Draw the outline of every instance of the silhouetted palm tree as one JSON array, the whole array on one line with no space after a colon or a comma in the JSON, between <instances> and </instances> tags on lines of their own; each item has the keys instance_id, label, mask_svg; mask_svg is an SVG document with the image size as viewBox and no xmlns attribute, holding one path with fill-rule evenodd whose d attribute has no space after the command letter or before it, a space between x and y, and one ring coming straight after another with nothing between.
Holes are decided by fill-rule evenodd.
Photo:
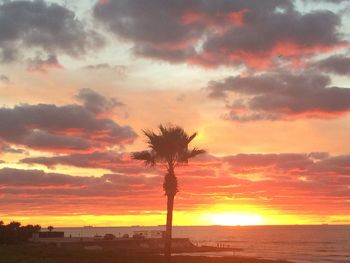
<instances>
[{"instance_id":1,"label":"silhouetted palm tree","mask_svg":"<svg viewBox=\"0 0 350 263\"><path fill-rule=\"evenodd\" d=\"M178 126L166 126L160 125L158 134L148 130L144 130L143 132L147 139L149 150L133 153L131 158L138 160L143 160L147 166L154 166L159 163L165 164L167 171L164 178L163 188L167 197L167 218L166 225L165 248L165 256L166 262L170 262L171 254L172 226L172 216L173 212L174 198L178 190L178 182L174 171L177 166L183 164L187 164L189 159L205 152L204 150L195 148L189 151L188 144L196 137L197 133L195 133L190 136L184 131L184 129Z\"/></svg>"}]
</instances>

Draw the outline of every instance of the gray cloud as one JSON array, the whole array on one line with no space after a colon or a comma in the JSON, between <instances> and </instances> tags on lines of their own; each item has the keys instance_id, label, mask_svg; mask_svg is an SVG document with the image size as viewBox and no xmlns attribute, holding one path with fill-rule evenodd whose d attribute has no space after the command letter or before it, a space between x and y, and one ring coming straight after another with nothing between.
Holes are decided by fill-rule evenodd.
<instances>
[{"instance_id":1,"label":"gray cloud","mask_svg":"<svg viewBox=\"0 0 350 263\"><path fill-rule=\"evenodd\" d=\"M210 37L204 45L203 52L211 55L212 63L221 64L220 59L230 63L230 57L235 57L236 62L246 62L259 67L259 63L263 63L262 58L269 58L281 56L285 59L303 56L309 52L313 53L321 47L331 47L336 45L341 42L340 36L337 32L337 28L340 23L339 17L335 14L329 11L319 11L302 15L294 10L289 12L266 14L266 16L257 15L253 12L248 12L246 18L247 27L244 26L230 29L227 33ZM250 56L255 54L257 58ZM215 56L218 52L219 56Z\"/></svg>"},{"instance_id":2,"label":"gray cloud","mask_svg":"<svg viewBox=\"0 0 350 263\"><path fill-rule=\"evenodd\" d=\"M51 157L34 157L26 158L21 160L22 163L31 164L40 164L44 165L48 167L54 167L58 165L65 165L77 167L88 168L100 168L107 169L114 172L123 172L121 173L130 172L134 174L142 172L144 169L131 160L129 154L110 151L105 151L101 152L95 151L97 152L89 153L62 155Z\"/></svg>"},{"instance_id":3,"label":"gray cloud","mask_svg":"<svg viewBox=\"0 0 350 263\"><path fill-rule=\"evenodd\" d=\"M337 4L347 1L348 0L311 0L314 2L325 2ZM307 0L303 0L306 2L307 2Z\"/></svg>"},{"instance_id":4,"label":"gray cloud","mask_svg":"<svg viewBox=\"0 0 350 263\"><path fill-rule=\"evenodd\" d=\"M50 68L57 68L55 69L64 68L60 64L56 55L51 54L46 57L48 58L42 58L41 56L37 56L34 58L28 60L28 64L27 67L28 71L35 72L47 73Z\"/></svg>"},{"instance_id":5,"label":"gray cloud","mask_svg":"<svg viewBox=\"0 0 350 263\"><path fill-rule=\"evenodd\" d=\"M105 146L117 144L121 145L131 143L136 137L135 132L128 126L121 126L111 119L99 117L97 114L100 110L110 108L110 101L96 93L89 91L89 94L95 96L84 101L84 105L73 104L69 105L58 106L51 104L42 104L32 105L24 104L18 105L12 108L0 108L0 138L7 143L21 145L32 148L53 151L83 151L107 147Z\"/></svg>"},{"instance_id":6,"label":"gray cloud","mask_svg":"<svg viewBox=\"0 0 350 263\"><path fill-rule=\"evenodd\" d=\"M245 64L250 67L257 67L274 62L278 58L282 56L286 60L293 60L309 54L317 54L319 50L326 48L334 48L339 44L344 42L338 31L340 20L337 14L327 11L315 11L308 13L301 13L294 8L292 1L284 0L267 0L231 1L219 0L215 1L195 0L180 0L175 2L167 0L151 0L146 3L143 1L111 0L105 3L97 3L94 9L94 16L112 33L134 43L133 53L142 56L176 63L185 62L209 66Z\"/></svg>"},{"instance_id":7,"label":"gray cloud","mask_svg":"<svg viewBox=\"0 0 350 263\"><path fill-rule=\"evenodd\" d=\"M84 177L83 178L71 176L63 174L55 173L46 173L40 170L25 170L8 168L4 168L0 170L0 181L2 185L25 186L53 186L58 185L62 186L73 185L83 185L90 180L94 180L94 178Z\"/></svg>"},{"instance_id":8,"label":"gray cloud","mask_svg":"<svg viewBox=\"0 0 350 263\"><path fill-rule=\"evenodd\" d=\"M106 174L100 177L90 176L74 176L58 173L48 173L41 170L27 170L8 168L2 168L0 171L0 184L4 186L34 186L38 187L43 186L59 186L63 187L74 186L84 186L90 188L96 187L104 185L111 191L118 190L118 187L125 186L131 186L135 184L149 184L155 181L154 177L149 179L143 176L128 176L120 174ZM156 181L158 181L157 177Z\"/></svg>"},{"instance_id":9,"label":"gray cloud","mask_svg":"<svg viewBox=\"0 0 350 263\"><path fill-rule=\"evenodd\" d=\"M167 44L177 43L188 40L188 38L197 37L200 32L181 24L179 20L184 13L186 5L190 8L194 8L198 6L198 1L185 1L181 0L175 2L167 0L168 1L153 0L145 2L140 0L134 1L120 0L122 1L109 1L104 4L96 4L94 11L95 17L99 20L109 29L114 33L123 37L137 42ZM201 26L195 28L199 30Z\"/></svg>"},{"instance_id":10,"label":"gray cloud","mask_svg":"<svg viewBox=\"0 0 350 263\"><path fill-rule=\"evenodd\" d=\"M123 106L124 104L114 98L107 98L90 89L85 88L80 90L76 98L83 103L84 107L94 113L105 113L110 111L114 108L118 106Z\"/></svg>"},{"instance_id":11,"label":"gray cloud","mask_svg":"<svg viewBox=\"0 0 350 263\"><path fill-rule=\"evenodd\" d=\"M94 214L107 213L114 214L123 213L132 209L154 209L153 205L157 203L161 204L161 199L159 194L154 194L156 189L161 189L161 177L129 176L118 174L106 174L100 177L90 176L74 176L58 173L48 173L41 170L28 170L4 168L0 170L0 181L2 197L0 200L1 206L1 211L5 211L10 214L16 213L20 210L22 216L28 212L33 216L37 213L41 215L46 214L54 214L54 215L87 213ZM146 194L151 202L149 205L142 202L132 202L132 200L142 200Z\"/></svg>"},{"instance_id":12,"label":"gray cloud","mask_svg":"<svg viewBox=\"0 0 350 263\"><path fill-rule=\"evenodd\" d=\"M83 168L100 168L112 171L113 172L129 174L141 174L145 172L145 168L139 165L139 163L134 160L132 160L129 153L121 153L113 151L96 151L89 153L77 153L73 154L61 155L50 157L31 157L23 159L19 162L31 165L32 164L39 164L47 166L49 168L53 168L59 165L64 165ZM152 173L159 174L159 168L152 168Z\"/></svg>"},{"instance_id":13,"label":"gray cloud","mask_svg":"<svg viewBox=\"0 0 350 263\"><path fill-rule=\"evenodd\" d=\"M227 117L232 120L239 121L272 120L307 117L312 118L327 118L338 117L350 111L350 89L330 86L331 81L329 77L312 71L299 73L281 72L273 72L243 77L238 76L234 77L229 77L222 81L214 81L210 82L208 88L210 97L227 100L229 94L234 94L241 97L226 106L231 111Z\"/></svg>"},{"instance_id":14,"label":"gray cloud","mask_svg":"<svg viewBox=\"0 0 350 263\"><path fill-rule=\"evenodd\" d=\"M322 182L326 181L341 182L350 181L350 155L344 155L332 156L327 153L283 153L279 154L240 154L222 157L222 162L228 164L235 173L245 174L260 173L267 177L273 177L274 181L294 180L301 176L304 176L309 179Z\"/></svg>"},{"instance_id":15,"label":"gray cloud","mask_svg":"<svg viewBox=\"0 0 350 263\"><path fill-rule=\"evenodd\" d=\"M350 75L350 56L342 55L336 55L332 56L317 62L313 65L317 68L322 70L326 72L332 73L340 75Z\"/></svg>"},{"instance_id":16,"label":"gray cloud","mask_svg":"<svg viewBox=\"0 0 350 263\"><path fill-rule=\"evenodd\" d=\"M101 47L104 42L101 36L95 31L86 28L84 24L76 18L74 12L64 7L54 3L48 3L39 0L37 1L2 1L0 4L0 60L4 62L8 62L16 60L21 55L19 50L28 49L38 49L49 54L59 54L61 53L76 57L87 53L90 49Z\"/></svg>"},{"instance_id":17,"label":"gray cloud","mask_svg":"<svg viewBox=\"0 0 350 263\"><path fill-rule=\"evenodd\" d=\"M231 156L224 157L223 160L231 165L233 169L238 169L238 170L246 168L248 169L255 168L259 168L263 169L273 167L277 169L281 169L286 170L298 168L299 169L304 169L314 163L308 154L284 153L282 154L239 154Z\"/></svg>"},{"instance_id":18,"label":"gray cloud","mask_svg":"<svg viewBox=\"0 0 350 263\"><path fill-rule=\"evenodd\" d=\"M0 74L0 82L4 83L5 84L9 84L10 82L10 78L7 76L3 74Z\"/></svg>"},{"instance_id":19,"label":"gray cloud","mask_svg":"<svg viewBox=\"0 0 350 263\"><path fill-rule=\"evenodd\" d=\"M0 154L3 153L10 153L19 154L26 153L26 151L24 149L16 148L11 147L10 145L2 142L0 142Z\"/></svg>"}]
</instances>

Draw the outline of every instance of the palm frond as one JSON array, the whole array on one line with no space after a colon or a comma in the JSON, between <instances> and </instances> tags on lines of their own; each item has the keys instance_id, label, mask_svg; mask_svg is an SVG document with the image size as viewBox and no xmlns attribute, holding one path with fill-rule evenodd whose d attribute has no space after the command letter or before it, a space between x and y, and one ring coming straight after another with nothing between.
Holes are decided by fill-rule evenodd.
<instances>
[{"instance_id":1,"label":"palm frond","mask_svg":"<svg viewBox=\"0 0 350 263\"><path fill-rule=\"evenodd\" d=\"M197 133L193 133L188 139L187 142L188 140L188 145L197 135Z\"/></svg>"},{"instance_id":2,"label":"palm frond","mask_svg":"<svg viewBox=\"0 0 350 263\"><path fill-rule=\"evenodd\" d=\"M154 131L148 130L143 130L148 145L149 151L140 152L135 154L133 159L144 160L146 165L154 166L156 162L165 163L171 165L176 165L177 163L188 164L188 159L194 157L205 152L204 150L194 149L189 151L188 146L191 141L197 136L197 133L193 133L192 135L188 135L182 127L174 125L159 125L159 132L155 133Z\"/></svg>"},{"instance_id":3,"label":"palm frond","mask_svg":"<svg viewBox=\"0 0 350 263\"><path fill-rule=\"evenodd\" d=\"M131 154L132 159L144 161L145 165L150 166L154 166L156 163L156 155L150 151L141 151L139 152L135 152Z\"/></svg>"},{"instance_id":4,"label":"palm frond","mask_svg":"<svg viewBox=\"0 0 350 263\"><path fill-rule=\"evenodd\" d=\"M188 159L196 157L198 155L206 153L206 151L202 149L199 149L196 148L192 149L192 150L188 152L187 157Z\"/></svg>"}]
</instances>

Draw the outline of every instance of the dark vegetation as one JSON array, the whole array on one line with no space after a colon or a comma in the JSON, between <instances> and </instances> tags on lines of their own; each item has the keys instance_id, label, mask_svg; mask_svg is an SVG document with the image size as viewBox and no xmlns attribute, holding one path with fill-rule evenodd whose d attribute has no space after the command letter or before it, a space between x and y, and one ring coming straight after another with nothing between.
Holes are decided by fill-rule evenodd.
<instances>
[{"instance_id":1,"label":"dark vegetation","mask_svg":"<svg viewBox=\"0 0 350 263\"><path fill-rule=\"evenodd\" d=\"M158 255L154 255L143 253L135 253L135 251L131 251L111 249L107 249L96 251L91 251L76 247L63 247L59 248L52 244L36 244L26 243L28 244L8 245L0 245L0 263L11 263L102 263L164 263L164 256ZM262 260L251 258L230 257L220 258L199 257L185 256L172 256L172 263L288 263L285 261L280 261Z\"/></svg>"},{"instance_id":2,"label":"dark vegetation","mask_svg":"<svg viewBox=\"0 0 350 263\"><path fill-rule=\"evenodd\" d=\"M28 239L32 237L33 233L36 233L40 231L41 227L38 225L33 225L21 226L21 223L17 222L12 222L6 225L1 221L0 222L0 244L15 244L22 243L28 241Z\"/></svg>"}]
</instances>

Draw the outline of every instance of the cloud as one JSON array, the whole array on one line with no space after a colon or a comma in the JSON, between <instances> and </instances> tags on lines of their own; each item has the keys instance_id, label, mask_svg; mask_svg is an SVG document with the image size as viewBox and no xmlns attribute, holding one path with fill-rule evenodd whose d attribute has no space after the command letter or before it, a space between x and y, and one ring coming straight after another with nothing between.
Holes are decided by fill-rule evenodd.
<instances>
[{"instance_id":1,"label":"cloud","mask_svg":"<svg viewBox=\"0 0 350 263\"><path fill-rule=\"evenodd\" d=\"M9 84L10 82L10 78L7 76L3 74L0 74L0 82L5 84Z\"/></svg>"},{"instance_id":2,"label":"cloud","mask_svg":"<svg viewBox=\"0 0 350 263\"><path fill-rule=\"evenodd\" d=\"M94 15L109 31L117 36L132 42L134 53L140 56L167 61L173 63L187 63L213 67L223 65L238 66L243 64L251 68L263 69L279 64L281 60L294 63L308 56L344 47L346 42L338 31L340 24L340 19L338 15L330 11L319 10L302 13L297 10L291 1L283 0L279 1L273 0L226 1L220 0L210 2L203 0L171 1L157 0L143 1L111 0L103 3L97 3L94 8Z\"/></svg>"},{"instance_id":3,"label":"cloud","mask_svg":"<svg viewBox=\"0 0 350 263\"><path fill-rule=\"evenodd\" d=\"M2 153L6 153L19 154L26 153L26 151L24 149L16 148L11 147L10 145L2 142L0 142L0 154Z\"/></svg>"},{"instance_id":4,"label":"cloud","mask_svg":"<svg viewBox=\"0 0 350 263\"><path fill-rule=\"evenodd\" d=\"M0 61L5 62L10 62L19 59L22 54L19 50L38 50L50 54L63 54L75 57L86 54L90 49L102 47L104 41L99 33L86 27L82 22L77 19L74 12L64 7L54 3L47 3L43 1L2 1L0 4Z\"/></svg>"},{"instance_id":5,"label":"cloud","mask_svg":"<svg viewBox=\"0 0 350 263\"><path fill-rule=\"evenodd\" d=\"M83 68L83 69L88 70L98 71L107 70L116 73L121 76L125 76L126 75L128 71L128 67L124 65L113 65L106 63L100 63L98 64L91 64L84 67Z\"/></svg>"},{"instance_id":6,"label":"cloud","mask_svg":"<svg viewBox=\"0 0 350 263\"><path fill-rule=\"evenodd\" d=\"M6 211L7 214L15 214L21 211L21 215L29 214L34 215L38 214L43 215L51 214L56 216L68 214L104 214L108 213L113 214L127 213L131 210L136 210L142 208L152 208L153 204L160 205L163 198L160 194L154 194L157 187L161 190L161 178L157 177L133 176L127 176L120 174L106 174L100 177L88 176L74 176L58 173L49 173L39 170L27 170L7 168L0 169L0 185L2 197L0 200L2 211ZM147 195L149 200L156 198L153 203L139 202ZM23 206L24 202L28 205Z\"/></svg>"},{"instance_id":7,"label":"cloud","mask_svg":"<svg viewBox=\"0 0 350 263\"><path fill-rule=\"evenodd\" d=\"M335 55L333 56L332 56L317 62L313 65L317 68L326 72L341 75L350 75L350 58L349 56L341 55Z\"/></svg>"},{"instance_id":8,"label":"cloud","mask_svg":"<svg viewBox=\"0 0 350 263\"><path fill-rule=\"evenodd\" d=\"M313 214L345 213L348 199L350 195L350 172L349 168L350 160L349 155L331 156L326 153L279 153L274 154L241 154L215 157L215 163L207 161L200 166L202 170L212 170L212 176L201 176L202 171L198 171L198 176L188 175L186 170L178 176L182 192L186 192L184 199L188 198L191 204L201 204L206 207L217 204L225 204L229 205L233 202L239 204L263 206L299 215L303 213ZM308 202L300 203L302 198L307 198ZM327 208L323 205L327 201Z\"/></svg>"},{"instance_id":9,"label":"cloud","mask_svg":"<svg viewBox=\"0 0 350 263\"><path fill-rule=\"evenodd\" d=\"M52 55L48 55L47 58L43 58L40 56L34 57L36 58L30 59L28 61L28 65L27 67L28 71L33 72L47 73L49 69L63 69L63 67L59 62L56 56L51 54Z\"/></svg>"},{"instance_id":10,"label":"cloud","mask_svg":"<svg viewBox=\"0 0 350 263\"><path fill-rule=\"evenodd\" d=\"M94 178L77 177L56 173L46 173L40 170L25 170L8 168L4 168L0 170L0 181L2 186L38 186L36 187L45 186L65 186L74 185L78 186L83 185L89 180Z\"/></svg>"},{"instance_id":11,"label":"cloud","mask_svg":"<svg viewBox=\"0 0 350 263\"><path fill-rule=\"evenodd\" d=\"M124 104L114 98L108 99L94 91L90 89L86 88L80 90L76 97L78 100L82 102L84 107L92 112L97 114L100 113L105 113L110 111L116 107L119 106L123 106Z\"/></svg>"},{"instance_id":12,"label":"cloud","mask_svg":"<svg viewBox=\"0 0 350 263\"><path fill-rule=\"evenodd\" d=\"M229 168L228 169L235 174L261 174L261 180L272 180L276 182L283 181L300 181L302 176L315 183L327 181L336 181L339 183L343 180L343 182L350 182L350 170L349 166L350 162L350 155L344 155L332 156L325 152L312 152L310 153L298 153L246 154L229 155L219 158L223 164L227 164Z\"/></svg>"},{"instance_id":13,"label":"cloud","mask_svg":"<svg viewBox=\"0 0 350 263\"><path fill-rule=\"evenodd\" d=\"M31 164L40 164L44 165L48 167L54 167L58 165L65 165L84 168L100 168L107 169L114 172L138 174L139 173L145 172L145 169L136 162L131 159L130 154L126 153L121 153L110 151L98 151L90 153L80 153L76 154L62 155L50 157L32 157L26 158L21 160L22 163Z\"/></svg>"},{"instance_id":14,"label":"cloud","mask_svg":"<svg viewBox=\"0 0 350 263\"><path fill-rule=\"evenodd\" d=\"M335 14L329 11L319 11L311 13L301 14L295 11L285 11L287 12L267 14L264 16L258 16L253 13L248 13L246 20L247 27L234 28L222 35L214 36L208 39L203 49L211 61L207 62L219 64L222 59L228 64L234 62L245 62L249 67L263 69L274 64L273 59L277 59L281 57L288 60L298 60L304 56L312 54L316 54L320 51L324 51L331 50L342 44L340 36L337 32L337 28L340 23L339 17Z\"/></svg>"},{"instance_id":15,"label":"cloud","mask_svg":"<svg viewBox=\"0 0 350 263\"><path fill-rule=\"evenodd\" d=\"M269 169L272 167L275 169L286 171L297 168L302 169L313 163L307 154L239 154L232 156L228 156L224 158L224 161L228 163L233 169L237 169L237 172L243 172L247 168L249 173L249 169L258 169L262 170Z\"/></svg>"},{"instance_id":16,"label":"cloud","mask_svg":"<svg viewBox=\"0 0 350 263\"><path fill-rule=\"evenodd\" d=\"M222 156L215 156L207 154L193 160L189 166L178 167L176 171L180 186L180 191L177 197L177 210L182 211L195 210L202 205L206 207L219 204L231 205L233 201L238 204L264 206L290 213L300 214L304 212L319 214L341 213L347 211L347 201L350 195L350 155L333 156L322 152L315 153L282 153L260 154L241 154ZM124 213L128 215L131 209L135 209L140 212L162 210L164 206L162 191L162 174L149 175L149 169L140 165L140 169L145 171L146 176L131 172L106 174L100 177L88 176L72 176L65 174L44 172L40 170L27 170L4 168L0 170L1 208L9 214L17 211L42 214L53 212L56 216L67 213L76 213L105 214L107 210L112 214ZM92 165L92 159L96 156L96 163L106 157L106 163L115 161L120 167L128 163L123 161L123 155L105 155L101 152L93 155L80 154L42 159L42 163L51 164L68 164L79 167L85 164ZM300 202L300 198L307 198L308 202ZM31 158L35 162L41 159ZM323 202L327 202L326 209Z\"/></svg>"},{"instance_id":17,"label":"cloud","mask_svg":"<svg viewBox=\"0 0 350 263\"><path fill-rule=\"evenodd\" d=\"M306 71L299 73L280 71L248 76L238 76L226 78L222 81L213 81L209 83L208 88L210 97L220 99L227 100L230 94L240 96L227 106L228 110L230 111L226 118L235 121L277 120L282 119L309 118L335 118L347 114L350 110L350 89L331 86L331 81L329 77L312 71Z\"/></svg>"},{"instance_id":18,"label":"cloud","mask_svg":"<svg viewBox=\"0 0 350 263\"><path fill-rule=\"evenodd\" d=\"M13 144L40 150L58 152L91 151L95 149L103 149L108 146L130 144L137 136L130 126L122 126L111 119L97 115L103 110L111 109L111 101L92 91L84 89L79 92L80 97L83 101L83 105L74 104L58 106L53 104L41 104L33 105L23 104L17 105L12 108L0 108L0 138L9 144Z\"/></svg>"},{"instance_id":19,"label":"cloud","mask_svg":"<svg viewBox=\"0 0 350 263\"><path fill-rule=\"evenodd\" d=\"M311 1L318 2L325 2L337 4L347 1L345 0L313 0ZM307 1L305 0L304 0L305 2Z\"/></svg>"}]
</instances>

